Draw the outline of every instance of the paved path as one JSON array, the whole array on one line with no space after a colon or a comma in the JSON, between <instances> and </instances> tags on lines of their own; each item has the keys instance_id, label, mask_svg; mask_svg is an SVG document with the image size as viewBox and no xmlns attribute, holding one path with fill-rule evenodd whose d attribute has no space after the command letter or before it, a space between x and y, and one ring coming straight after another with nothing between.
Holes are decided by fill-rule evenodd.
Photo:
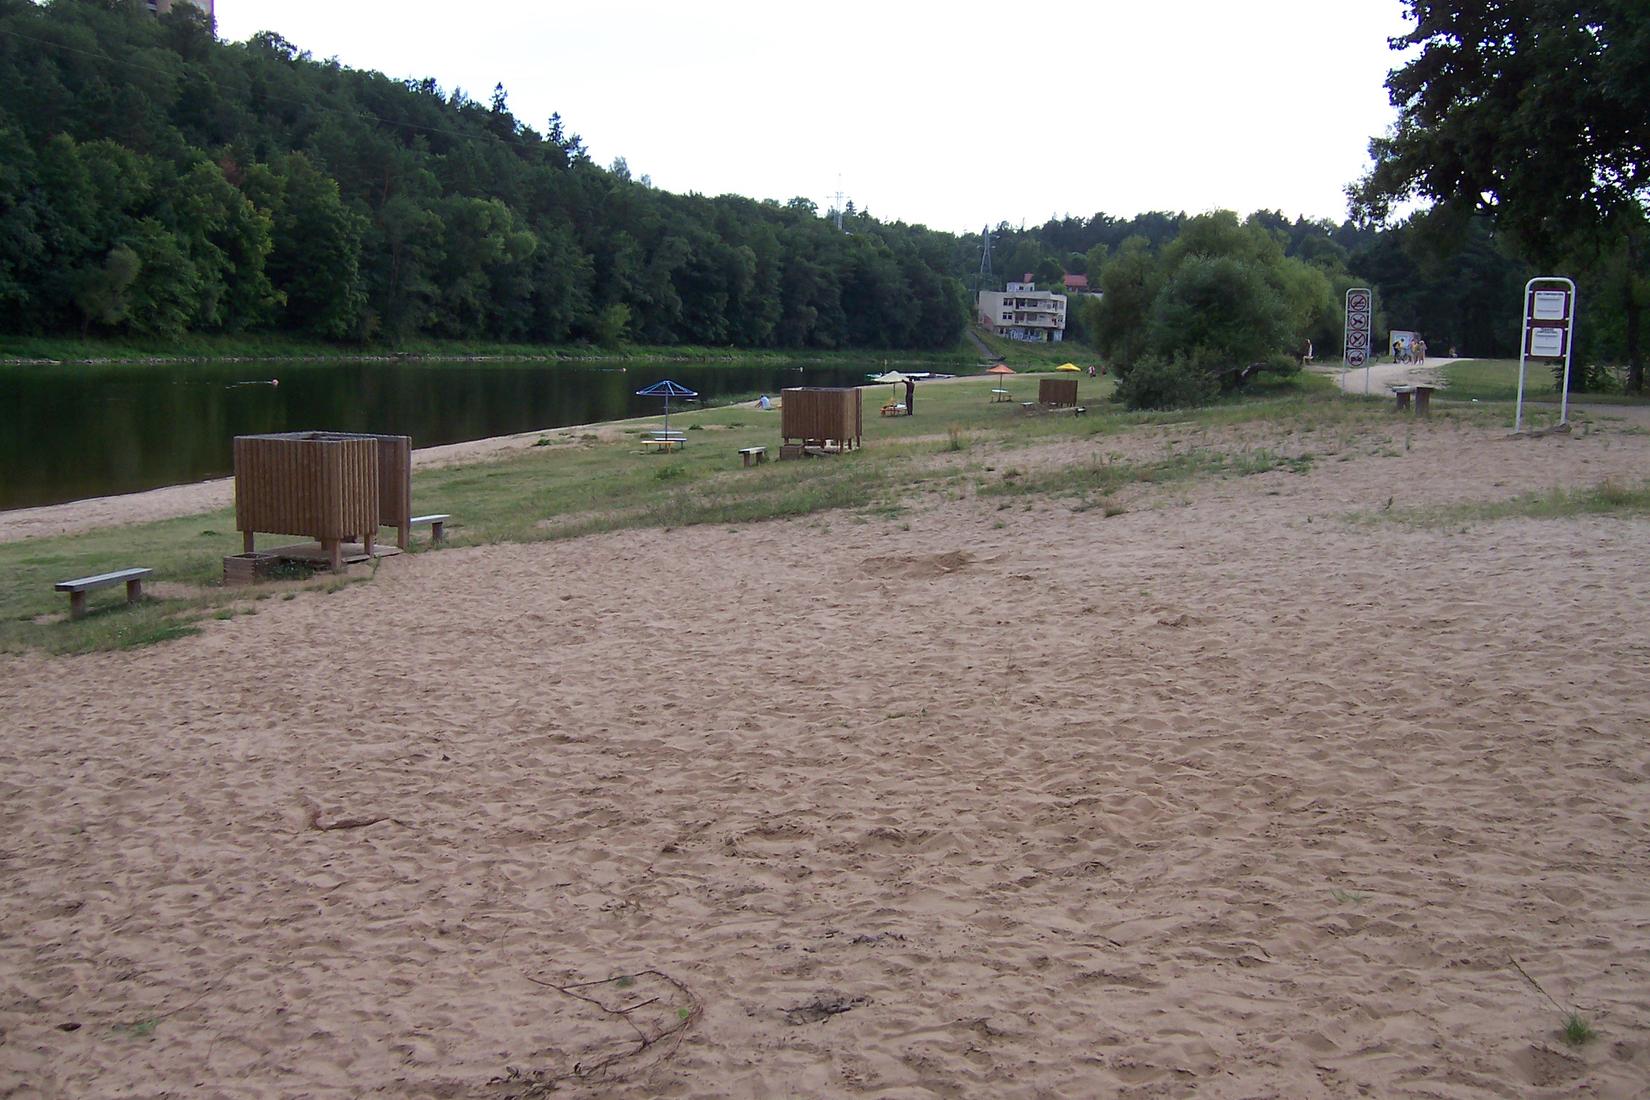
<instances>
[{"instance_id":1,"label":"paved path","mask_svg":"<svg viewBox=\"0 0 1650 1100\"><path fill-rule=\"evenodd\" d=\"M1425 366L1397 363L1383 363L1350 370L1330 365L1321 368L1334 377L1342 392L1375 396L1386 396L1391 386L1420 384L1441 385L1439 369L1460 360L1452 358L1429 358Z\"/></svg>"}]
</instances>

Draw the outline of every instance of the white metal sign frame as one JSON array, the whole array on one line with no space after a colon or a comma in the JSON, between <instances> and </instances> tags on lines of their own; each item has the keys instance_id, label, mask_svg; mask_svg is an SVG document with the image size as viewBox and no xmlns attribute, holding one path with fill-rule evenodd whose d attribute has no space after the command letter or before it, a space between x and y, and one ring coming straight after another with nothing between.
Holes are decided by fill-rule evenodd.
<instances>
[{"instance_id":1,"label":"white metal sign frame","mask_svg":"<svg viewBox=\"0 0 1650 1100\"><path fill-rule=\"evenodd\" d=\"M1576 289L1574 282L1566 277L1549 276L1532 278L1526 283L1520 349L1520 365L1515 420L1515 432L1521 431L1527 360L1531 358L1546 360L1563 359L1564 367L1561 395L1560 425L1567 423L1568 393L1575 327Z\"/></svg>"},{"instance_id":2,"label":"white metal sign frame","mask_svg":"<svg viewBox=\"0 0 1650 1100\"><path fill-rule=\"evenodd\" d=\"M1372 292L1368 287L1352 287L1345 292L1345 315L1343 360L1348 369L1364 368L1368 362L1371 344ZM1366 380L1365 394L1369 394L1370 372L1366 369Z\"/></svg>"}]
</instances>

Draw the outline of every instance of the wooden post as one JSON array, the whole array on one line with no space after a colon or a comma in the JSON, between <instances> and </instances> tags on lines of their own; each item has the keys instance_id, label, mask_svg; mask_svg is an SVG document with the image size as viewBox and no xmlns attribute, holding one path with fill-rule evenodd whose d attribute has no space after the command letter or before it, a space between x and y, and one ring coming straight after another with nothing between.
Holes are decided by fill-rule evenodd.
<instances>
[{"instance_id":1,"label":"wooden post","mask_svg":"<svg viewBox=\"0 0 1650 1100\"><path fill-rule=\"evenodd\" d=\"M243 553L254 553L255 533L250 530L243 531Z\"/></svg>"},{"instance_id":2,"label":"wooden post","mask_svg":"<svg viewBox=\"0 0 1650 1100\"><path fill-rule=\"evenodd\" d=\"M126 583L128 604L134 604L140 601L142 597L142 577L131 577Z\"/></svg>"},{"instance_id":3,"label":"wooden post","mask_svg":"<svg viewBox=\"0 0 1650 1100\"><path fill-rule=\"evenodd\" d=\"M86 593L82 590L70 591L70 603L71 619L77 620L83 618L86 614Z\"/></svg>"}]
</instances>

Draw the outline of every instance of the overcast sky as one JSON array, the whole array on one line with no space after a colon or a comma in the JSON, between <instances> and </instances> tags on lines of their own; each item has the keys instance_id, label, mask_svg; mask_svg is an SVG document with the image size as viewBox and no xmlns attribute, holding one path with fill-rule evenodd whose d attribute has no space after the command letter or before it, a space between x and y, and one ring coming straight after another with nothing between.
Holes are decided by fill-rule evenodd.
<instances>
[{"instance_id":1,"label":"overcast sky","mask_svg":"<svg viewBox=\"0 0 1650 1100\"><path fill-rule=\"evenodd\" d=\"M1399 59L1386 42L1405 29L1401 0L1092 0L1064 3L890 0L813 5L723 0L614 0L578 4L551 0L217 0L219 35L234 42L271 29L317 57L402 78L427 77L485 103L501 81L515 116L540 130L555 111L604 167L618 157L663 190L782 199L805 195L827 209L837 190L873 215L962 233L1000 222L1037 224L1052 216L1264 208L1339 221L1347 213L1343 188L1365 170L1368 138L1387 130L1394 118L1382 81Z\"/></svg>"}]
</instances>

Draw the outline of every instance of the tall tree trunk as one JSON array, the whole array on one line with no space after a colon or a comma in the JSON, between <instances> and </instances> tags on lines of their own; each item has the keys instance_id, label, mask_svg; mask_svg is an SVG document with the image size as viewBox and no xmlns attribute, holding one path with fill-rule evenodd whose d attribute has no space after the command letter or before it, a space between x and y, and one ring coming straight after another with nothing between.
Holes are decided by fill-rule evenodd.
<instances>
[{"instance_id":1,"label":"tall tree trunk","mask_svg":"<svg viewBox=\"0 0 1650 1100\"><path fill-rule=\"evenodd\" d=\"M1625 237L1626 259L1623 287L1624 299L1626 352L1628 361L1627 392L1641 395L1644 388L1644 364L1641 350L1640 333L1641 312L1636 287L1638 276L1638 257L1639 251L1636 233L1631 227Z\"/></svg>"}]
</instances>

